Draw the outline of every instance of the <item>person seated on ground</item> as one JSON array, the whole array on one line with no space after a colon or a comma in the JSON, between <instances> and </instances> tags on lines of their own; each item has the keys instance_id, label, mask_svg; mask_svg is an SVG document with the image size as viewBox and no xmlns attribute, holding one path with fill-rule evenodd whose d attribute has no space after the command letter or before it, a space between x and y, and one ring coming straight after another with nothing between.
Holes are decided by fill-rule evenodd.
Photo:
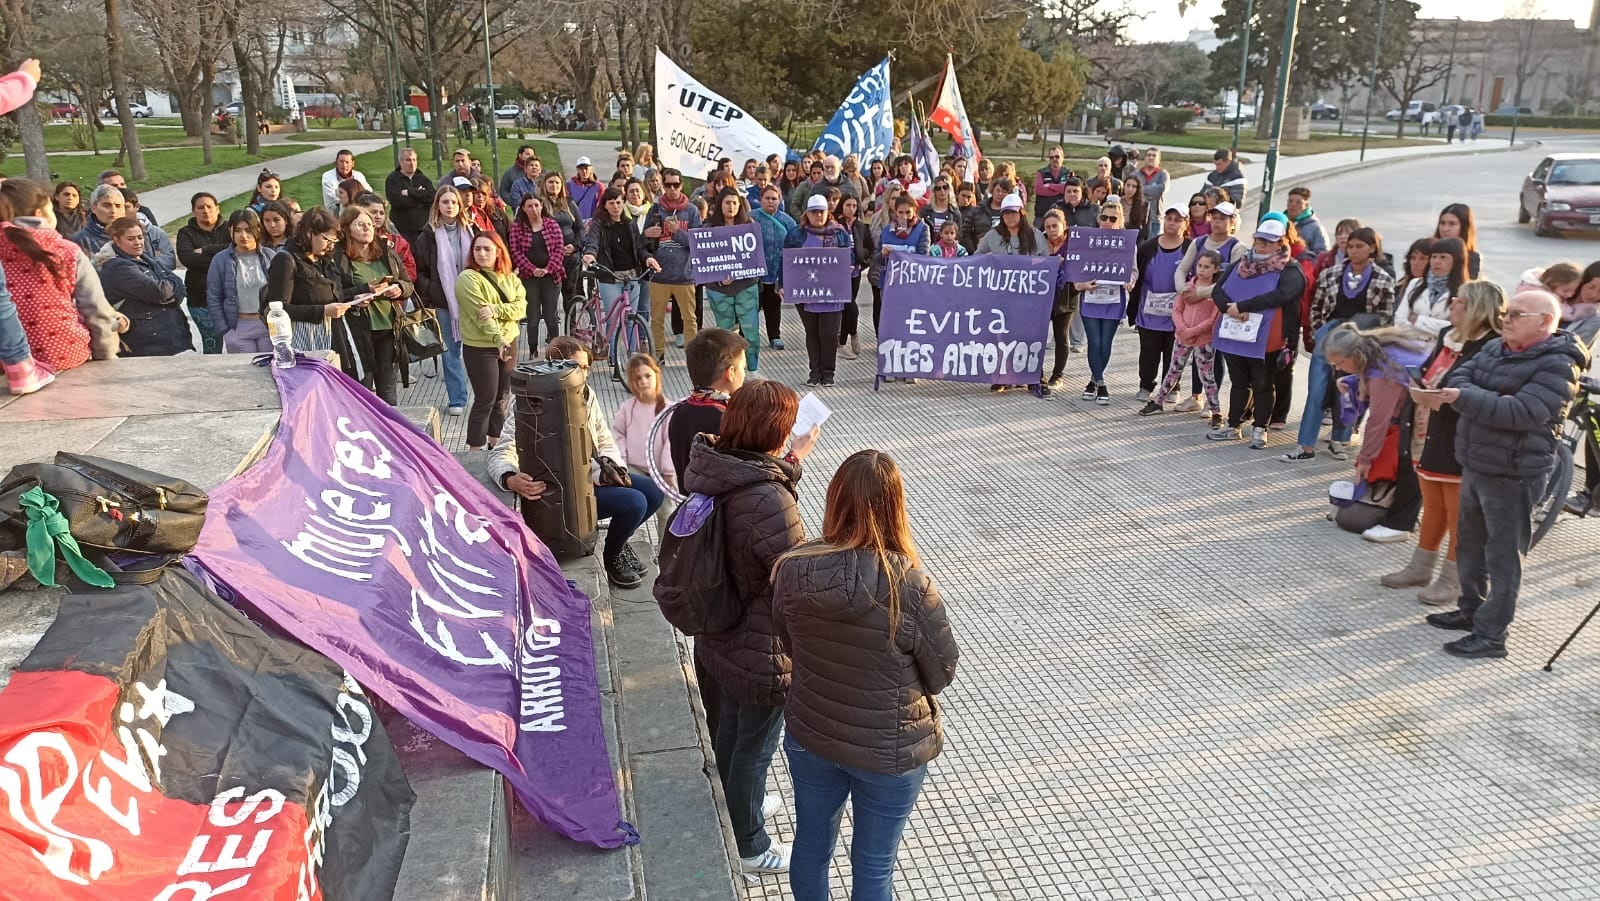
<instances>
[{"instance_id":1,"label":"person seated on ground","mask_svg":"<svg viewBox=\"0 0 1600 901\"><path fill-rule=\"evenodd\" d=\"M663 503L663 492L649 477L627 473L621 453L594 394L586 385L584 391L588 430L597 457L590 466L598 519L610 519L603 546L602 561L610 585L616 589L638 588L648 570L628 545L637 530ZM545 482L534 479L521 471L516 443L516 416L508 416L497 443L489 449L486 464L488 474L497 486L520 497L525 502L538 501L550 487ZM572 360L587 377L591 360L590 351L571 336L559 336L548 343L544 356L549 360ZM626 474L626 484L606 482L606 467L602 467L599 458L603 458Z\"/></svg>"}]
</instances>

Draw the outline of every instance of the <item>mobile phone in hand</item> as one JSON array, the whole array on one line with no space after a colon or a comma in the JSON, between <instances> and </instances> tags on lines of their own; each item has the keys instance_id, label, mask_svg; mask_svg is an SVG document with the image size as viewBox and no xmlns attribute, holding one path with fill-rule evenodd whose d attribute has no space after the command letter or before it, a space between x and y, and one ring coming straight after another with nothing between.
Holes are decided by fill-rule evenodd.
<instances>
[{"instance_id":1,"label":"mobile phone in hand","mask_svg":"<svg viewBox=\"0 0 1600 901\"><path fill-rule=\"evenodd\" d=\"M1419 366L1412 365L1404 367L1413 385L1419 389L1430 390L1424 381L1422 370Z\"/></svg>"}]
</instances>

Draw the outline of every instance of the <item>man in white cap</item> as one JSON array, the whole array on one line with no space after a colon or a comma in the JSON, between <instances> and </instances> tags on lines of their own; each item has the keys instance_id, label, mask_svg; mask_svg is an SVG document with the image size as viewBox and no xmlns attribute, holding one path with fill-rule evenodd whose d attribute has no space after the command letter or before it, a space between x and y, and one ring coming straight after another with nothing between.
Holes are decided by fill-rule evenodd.
<instances>
[{"instance_id":1,"label":"man in white cap","mask_svg":"<svg viewBox=\"0 0 1600 901\"><path fill-rule=\"evenodd\" d=\"M579 156L575 163L575 175L569 180L568 189L572 201L579 211L580 217L586 221L592 218L601 192L599 182L593 170L590 158L586 156Z\"/></svg>"}]
</instances>

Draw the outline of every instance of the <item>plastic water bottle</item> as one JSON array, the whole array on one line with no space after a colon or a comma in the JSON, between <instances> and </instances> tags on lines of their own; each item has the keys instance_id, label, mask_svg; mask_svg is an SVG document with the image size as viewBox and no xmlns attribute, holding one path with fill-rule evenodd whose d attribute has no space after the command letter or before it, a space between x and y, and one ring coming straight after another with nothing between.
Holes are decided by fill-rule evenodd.
<instances>
[{"instance_id":1,"label":"plastic water bottle","mask_svg":"<svg viewBox=\"0 0 1600 901\"><path fill-rule=\"evenodd\" d=\"M276 301L269 303L269 311L266 318L269 334L273 347L273 364L278 368L293 368L296 364L295 352L292 345L293 333L292 323L281 302Z\"/></svg>"}]
</instances>

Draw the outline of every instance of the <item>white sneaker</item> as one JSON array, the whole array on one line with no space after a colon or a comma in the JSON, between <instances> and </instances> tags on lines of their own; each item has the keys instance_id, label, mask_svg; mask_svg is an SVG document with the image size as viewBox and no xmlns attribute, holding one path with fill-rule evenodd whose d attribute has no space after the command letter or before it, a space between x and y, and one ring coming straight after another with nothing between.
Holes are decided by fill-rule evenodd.
<instances>
[{"instance_id":1,"label":"white sneaker","mask_svg":"<svg viewBox=\"0 0 1600 901\"><path fill-rule=\"evenodd\" d=\"M1252 436L1248 446L1252 449L1262 449L1266 447L1265 433L1265 429L1260 427L1256 427L1252 429Z\"/></svg>"},{"instance_id":2,"label":"white sneaker","mask_svg":"<svg viewBox=\"0 0 1600 901\"><path fill-rule=\"evenodd\" d=\"M1176 412L1195 412L1201 409L1201 400L1199 395L1194 395L1187 398L1175 407Z\"/></svg>"},{"instance_id":3,"label":"white sneaker","mask_svg":"<svg viewBox=\"0 0 1600 901\"><path fill-rule=\"evenodd\" d=\"M769 793L764 796L762 811L763 820L769 820L781 810L782 806L782 801L780 796L776 793Z\"/></svg>"},{"instance_id":4,"label":"white sneaker","mask_svg":"<svg viewBox=\"0 0 1600 901\"><path fill-rule=\"evenodd\" d=\"M774 841L766 852L750 858L741 858L740 865L743 872L747 874L779 874L788 872L790 866L791 846Z\"/></svg>"},{"instance_id":5,"label":"white sneaker","mask_svg":"<svg viewBox=\"0 0 1600 901\"><path fill-rule=\"evenodd\" d=\"M464 414L465 410L464 406L451 406L446 409L449 416L460 416Z\"/></svg>"},{"instance_id":6,"label":"white sneaker","mask_svg":"<svg viewBox=\"0 0 1600 901\"><path fill-rule=\"evenodd\" d=\"M1136 401L1146 401L1150 399L1152 395L1152 391L1141 389L1136 393L1135 398Z\"/></svg>"},{"instance_id":7,"label":"white sneaker","mask_svg":"<svg viewBox=\"0 0 1600 901\"><path fill-rule=\"evenodd\" d=\"M1342 442L1334 441L1330 441L1328 445L1330 456L1337 460L1343 460L1347 459L1346 445Z\"/></svg>"},{"instance_id":8,"label":"white sneaker","mask_svg":"<svg viewBox=\"0 0 1600 901\"><path fill-rule=\"evenodd\" d=\"M747 370L747 380L752 381L758 381L765 380L766 377L758 370Z\"/></svg>"},{"instance_id":9,"label":"white sneaker","mask_svg":"<svg viewBox=\"0 0 1600 901\"><path fill-rule=\"evenodd\" d=\"M1362 533L1362 538L1368 541L1376 543L1394 543L1409 540L1410 533L1388 528L1381 525L1376 525L1369 528Z\"/></svg>"}]
</instances>

